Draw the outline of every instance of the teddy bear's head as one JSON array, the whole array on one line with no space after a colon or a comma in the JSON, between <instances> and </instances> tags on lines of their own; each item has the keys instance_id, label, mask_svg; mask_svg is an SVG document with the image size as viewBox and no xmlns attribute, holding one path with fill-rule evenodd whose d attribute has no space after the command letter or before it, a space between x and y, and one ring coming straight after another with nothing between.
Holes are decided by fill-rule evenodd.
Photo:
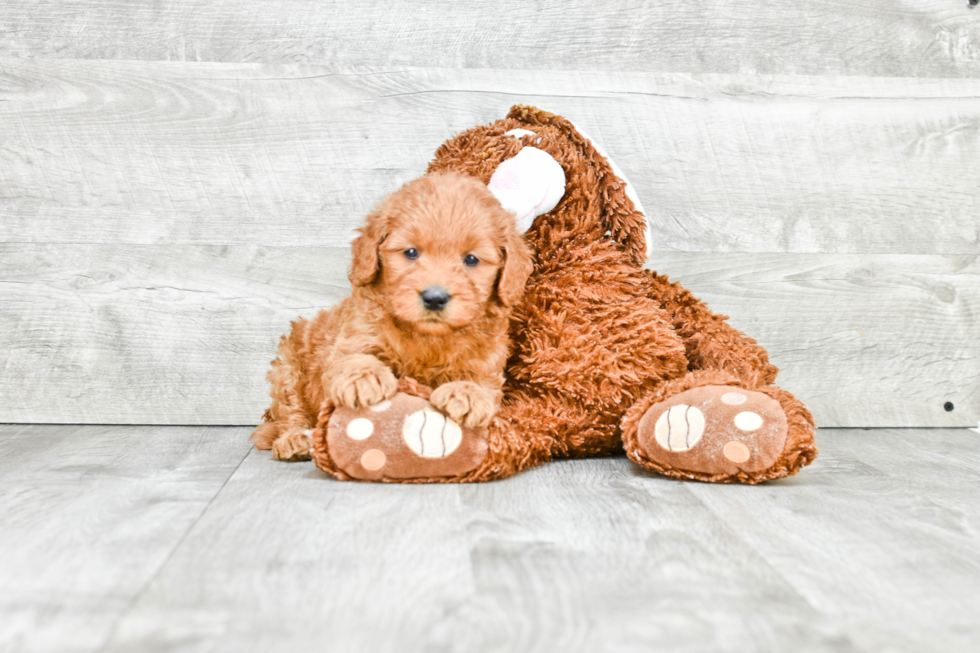
<instances>
[{"instance_id":1,"label":"teddy bear's head","mask_svg":"<svg viewBox=\"0 0 980 653\"><path fill-rule=\"evenodd\" d=\"M515 213L518 224L539 256L566 251L571 244L606 240L616 244L636 265L642 265L648 255L649 237L647 223L638 199L622 173L604 154L567 119L532 107L517 105L510 110L507 118L462 132L442 145L429 166L429 172L449 169L475 176L487 184L504 206Z\"/></svg>"}]
</instances>

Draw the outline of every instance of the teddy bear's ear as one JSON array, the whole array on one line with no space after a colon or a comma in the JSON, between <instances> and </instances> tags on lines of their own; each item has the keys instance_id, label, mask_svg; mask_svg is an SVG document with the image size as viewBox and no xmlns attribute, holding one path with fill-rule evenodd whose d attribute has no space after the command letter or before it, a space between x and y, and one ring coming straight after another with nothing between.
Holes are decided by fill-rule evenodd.
<instances>
[{"instance_id":1,"label":"teddy bear's ear","mask_svg":"<svg viewBox=\"0 0 980 653\"><path fill-rule=\"evenodd\" d=\"M587 161L597 171L598 195L604 199L602 204L603 214L601 218L612 239L638 264L645 263L651 247L649 226L636 193L620 169L609 159L595 142L591 140L564 117L524 105L514 105L508 114L508 118L522 122L532 131L536 125L549 127L565 135L576 147Z\"/></svg>"},{"instance_id":2,"label":"teddy bear's ear","mask_svg":"<svg viewBox=\"0 0 980 653\"><path fill-rule=\"evenodd\" d=\"M348 276L353 286L363 286L372 283L376 278L379 271L379 248L385 237L384 217L380 207L368 215L365 225L358 229L359 234L352 244L352 261Z\"/></svg>"},{"instance_id":3,"label":"teddy bear's ear","mask_svg":"<svg viewBox=\"0 0 980 653\"><path fill-rule=\"evenodd\" d=\"M564 171L559 163L548 153L535 147L525 146L515 156L500 163L494 172L488 184L489 189L504 209L515 214L517 230L523 234L530 228L536 218L554 209L565 193L566 179ZM526 130L514 129L506 134L520 137L515 132L533 133Z\"/></svg>"}]
</instances>

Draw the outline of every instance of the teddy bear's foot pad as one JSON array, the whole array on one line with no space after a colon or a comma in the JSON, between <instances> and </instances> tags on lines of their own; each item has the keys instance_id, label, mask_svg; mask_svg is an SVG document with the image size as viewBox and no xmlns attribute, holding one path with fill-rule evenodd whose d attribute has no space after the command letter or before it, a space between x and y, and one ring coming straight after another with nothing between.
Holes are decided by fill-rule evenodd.
<instances>
[{"instance_id":1,"label":"teddy bear's foot pad","mask_svg":"<svg viewBox=\"0 0 980 653\"><path fill-rule=\"evenodd\" d=\"M486 430L463 427L434 408L427 400L400 392L392 398L370 407L357 409L341 408L335 410L328 421L327 440L330 456L338 468L351 477L362 480L448 478L462 475L477 468L487 454Z\"/></svg>"},{"instance_id":2,"label":"teddy bear's foot pad","mask_svg":"<svg viewBox=\"0 0 980 653\"><path fill-rule=\"evenodd\" d=\"M766 470L778 460L783 452L788 430L787 418L779 402L765 394L732 386L704 386L688 390L650 407L641 418L637 431L638 443L647 457L662 466L683 471L714 475L735 475L741 472L754 473Z\"/></svg>"}]
</instances>

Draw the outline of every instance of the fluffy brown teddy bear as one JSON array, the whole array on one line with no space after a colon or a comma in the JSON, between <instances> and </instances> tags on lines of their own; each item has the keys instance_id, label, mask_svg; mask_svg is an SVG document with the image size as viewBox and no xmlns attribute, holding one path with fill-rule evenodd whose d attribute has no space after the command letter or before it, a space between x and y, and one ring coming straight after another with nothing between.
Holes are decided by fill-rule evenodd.
<instances>
[{"instance_id":1,"label":"fluffy brown teddy bear","mask_svg":"<svg viewBox=\"0 0 980 653\"><path fill-rule=\"evenodd\" d=\"M716 482L756 483L796 473L816 458L812 415L793 395L773 385L777 372L761 345L735 329L678 284L644 268L649 238L646 220L626 179L568 119L530 107L515 105L505 119L461 133L439 147L428 171L451 170L471 175L487 183L504 206L514 212L537 259L522 301L515 307L510 330L513 345L502 403L488 430L463 429L434 409L426 400L431 390L405 378L393 400L368 408L335 410L325 403L313 435L313 458L319 467L336 478L398 482L467 482L500 479L553 459L609 455L623 450L635 464L671 477Z\"/></svg>"}]
</instances>

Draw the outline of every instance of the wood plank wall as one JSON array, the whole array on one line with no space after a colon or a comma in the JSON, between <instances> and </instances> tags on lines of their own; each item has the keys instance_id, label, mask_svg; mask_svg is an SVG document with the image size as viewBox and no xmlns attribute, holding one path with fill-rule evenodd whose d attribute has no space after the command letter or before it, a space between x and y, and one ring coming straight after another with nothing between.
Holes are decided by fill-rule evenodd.
<instances>
[{"instance_id":1,"label":"wood plank wall","mask_svg":"<svg viewBox=\"0 0 980 653\"><path fill-rule=\"evenodd\" d=\"M980 420L980 13L959 0L681 2L521 3L389 2L158 2L148 5L108 0L101 2L8 3L0 7L0 422L243 424L254 423L266 405L264 371L289 320L345 295L350 231L380 197L421 172L437 146L456 131L499 118L513 102L531 103L570 117L608 150L634 183L652 222L654 252L648 266L677 278L769 348L784 385L810 404L822 426L964 426Z\"/></svg>"}]
</instances>

